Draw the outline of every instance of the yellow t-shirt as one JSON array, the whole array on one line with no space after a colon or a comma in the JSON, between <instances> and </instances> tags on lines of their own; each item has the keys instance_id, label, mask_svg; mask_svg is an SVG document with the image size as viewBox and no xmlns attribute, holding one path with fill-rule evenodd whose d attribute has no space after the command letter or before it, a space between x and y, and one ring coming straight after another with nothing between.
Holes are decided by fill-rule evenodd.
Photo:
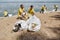
<instances>
[{"instance_id":1,"label":"yellow t-shirt","mask_svg":"<svg viewBox=\"0 0 60 40\"><path fill-rule=\"evenodd\" d=\"M54 8L58 8L57 4L56 6L55 4Z\"/></svg>"},{"instance_id":2,"label":"yellow t-shirt","mask_svg":"<svg viewBox=\"0 0 60 40\"><path fill-rule=\"evenodd\" d=\"M44 9L44 6L42 6L41 9Z\"/></svg>"},{"instance_id":3,"label":"yellow t-shirt","mask_svg":"<svg viewBox=\"0 0 60 40\"><path fill-rule=\"evenodd\" d=\"M32 15L34 14L34 9L29 9L28 12L29 13Z\"/></svg>"},{"instance_id":4,"label":"yellow t-shirt","mask_svg":"<svg viewBox=\"0 0 60 40\"><path fill-rule=\"evenodd\" d=\"M44 6L43 5L41 9L45 10L48 9Z\"/></svg>"},{"instance_id":5,"label":"yellow t-shirt","mask_svg":"<svg viewBox=\"0 0 60 40\"><path fill-rule=\"evenodd\" d=\"M22 9L23 8L19 8L18 12L18 16L22 16L20 15L24 12L24 8Z\"/></svg>"},{"instance_id":6,"label":"yellow t-shirt","mask_svg":"<svg viewBox=\"0 0 60 40\"><path fill-rule=\"evenodd\" d=\"M4 16L7 16L8 14L8 12L6 11L4 11Z\"/></svg>"}]
</instances>

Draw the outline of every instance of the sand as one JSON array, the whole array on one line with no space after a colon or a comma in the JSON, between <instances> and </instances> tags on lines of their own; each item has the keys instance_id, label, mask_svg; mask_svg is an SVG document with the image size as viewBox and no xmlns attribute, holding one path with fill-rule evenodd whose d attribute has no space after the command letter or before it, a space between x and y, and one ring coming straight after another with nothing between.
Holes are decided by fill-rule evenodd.
<instances>
[{"instance_id":1,"label":"sand","mask_svg":"<svg viewBox=\"0 0 60 40\"><path fill-rule=\"evenodd\" d=\"M41 28L39 32L27 32L27 31L18 31L18 32L12 32L12 27L13 27L13 25L15 24L15 22L17 22L18 21L18 19L16 19L17 16L13 16L13 17L3 17L3 18L0 18L0 40L40 40L41 39L41 40L60 40L60 12L50 12L50 13L45 13L45 14L42 14L38 12L35 14L41 20ZM20 38L20 39L17 39ZM26 38L26 39L23 38ZM35 38L36 37L36 39ZM39 39L39 38L41 38ZM19 19L20 20L20 19ZM31 35L32 35L32 36ZM32 37L32 38L31 37ZM30 38L30 39L29 39Z\"/></svg>"}]
</instances>

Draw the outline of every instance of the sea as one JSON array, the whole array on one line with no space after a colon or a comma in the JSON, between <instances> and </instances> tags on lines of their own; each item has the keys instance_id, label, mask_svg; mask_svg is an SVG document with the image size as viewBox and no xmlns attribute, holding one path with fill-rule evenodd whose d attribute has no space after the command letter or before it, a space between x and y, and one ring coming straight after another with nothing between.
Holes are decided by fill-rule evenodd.
<instances>
[{"instance_id":1,"label":"sea","mask_svg":"<svg viewBox=\"0 0 60 40\"><path fill-rule=\"evenodd\" d=\"M53 7L55 4L58 5L58 11L60 8L60 2L0 2L0 17L3 17L3 14L4 10L7 10L9 14L17 15L18 11L18 9L22 3L24 6L25 11L28 11L28 8L31 6L29 5L33 5L36 12L39 12L41 8L41 6L46 5L48 11L52 11L53 9Z\"/></svg>"}]
</instances>

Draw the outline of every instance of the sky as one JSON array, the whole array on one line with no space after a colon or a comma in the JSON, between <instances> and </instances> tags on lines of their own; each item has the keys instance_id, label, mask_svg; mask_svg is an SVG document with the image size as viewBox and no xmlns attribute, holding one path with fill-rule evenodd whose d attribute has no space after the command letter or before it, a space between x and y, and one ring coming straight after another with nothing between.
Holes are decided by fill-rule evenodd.
<instances>
[{"instance_id":1,"label":"sky","mask_svg":"<svg viewBox=\"0 0 60 40\"><path fill-rule=\"evenodd\" d=\"M12 2L21 1L60 1L60 0L0 0L0 2L9 2L14 1Z\"/></svg>"}]
</instances>

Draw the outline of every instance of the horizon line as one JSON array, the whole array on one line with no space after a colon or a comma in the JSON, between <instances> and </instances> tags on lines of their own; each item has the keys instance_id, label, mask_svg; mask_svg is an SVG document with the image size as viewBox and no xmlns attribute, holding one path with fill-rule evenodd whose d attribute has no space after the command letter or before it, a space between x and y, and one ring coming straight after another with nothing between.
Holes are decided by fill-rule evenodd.
<instances>
[{"instance_id":1,"label":"horizon line","mask_svg":"<svg viewBox=\"0 0 60 40\"><path fill-rule=\"evenodd\" d=\"M40 2L36 1L35 2L33 1L24 1L24 3L60 3L60 1L38 1ZM23 1L13 1L7 2L3 1L5 2L0 2L1 3L23 3Z\"/></svg>"}]
</instances>

